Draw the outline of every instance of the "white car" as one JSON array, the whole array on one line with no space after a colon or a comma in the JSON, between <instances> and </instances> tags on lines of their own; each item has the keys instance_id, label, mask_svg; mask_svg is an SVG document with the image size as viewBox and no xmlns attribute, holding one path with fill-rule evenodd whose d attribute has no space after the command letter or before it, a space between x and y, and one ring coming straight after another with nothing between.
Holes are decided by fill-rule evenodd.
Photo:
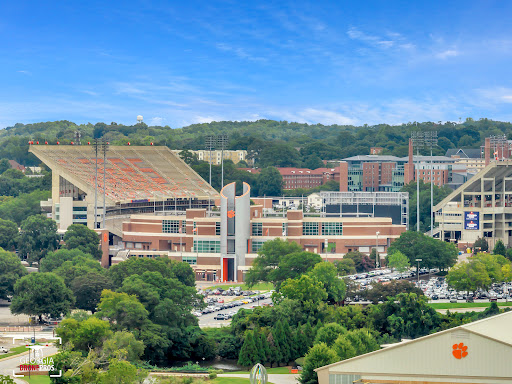
<instances>
[{"instance_id":1,"label":"white car","mask_svg":"<svg viewBox=\"0 0 512 384\"><path fill-rule=\"evenodd\" d=\"M9 351L9 350L2 346L0 346L0 353L8 353Z\"/></svg>"}]
</instances>

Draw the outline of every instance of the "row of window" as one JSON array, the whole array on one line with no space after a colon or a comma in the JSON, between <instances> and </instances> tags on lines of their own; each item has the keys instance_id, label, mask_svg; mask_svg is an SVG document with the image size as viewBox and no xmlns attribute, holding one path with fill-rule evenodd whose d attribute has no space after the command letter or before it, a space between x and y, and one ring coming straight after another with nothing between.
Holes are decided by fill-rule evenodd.
<instances>
[{"instance_id":1,"label":"row of window","mask_svg":"<svg viewBox=\"0 0 512 384\"><path fill-rule=\"evenodd\" d=\"M321 223L322 231L321 230L322 235L331 236L339 236L343 235L343 227L341 222L330 222L326 223ZM315 236L319 235L319 223L315 222L303 222L303 235L308 236Z\"/></svg>"},{"instance_id":2,"label":"row of window","mask_svg":"<svg viewBox=\"0 0 512 384\"><path fill-rule=\"evenodd\" d=\"M179 221L181 220L162 220L162 231L163 233L186 233L186 222L185 220ZM180 228L181 228L181 232L180 232Z\"/></svg>"},{"instance_id":3,"label":"row of window","mask_svg":"<svg viewBox=\"0 0 512 384\"><path fill-rule=\"evenodd\" d=\"M220 253L220 241L212 240L194 240L194 249L199 253Z\"/></svg>"},{"instance_id":4,"label":"row of window","mask_svg":"<svg viewBox=\"0 0 512 384\"><path fill-rule=\"evenodd\" d=\"M252 230L251 232L252 236L263 236L263 230L262 223L252 223ZM287 237L288 233L288 223L282 223L282 235ZM265 232L265 236L269 236L269 229L267 228Z\"/></svg>"},{"instance_id":5,"label":"row of window","mask_svg":"<svg viewBox=\"0 0 512 384\"><path fill-rule=\"evenodd\" d=\"M181 233L186 234L186 220L179 221L181 220L162 220L162 233ZM221 225L220 221L215 223L216 230L215 234L220 236L221 230ZM196 222L193 222L193 228L196 229L197 227ZM198 234L195 231L194 234ZM179 231L181 227L181 232Z\"/></svg>"}]
</instances>

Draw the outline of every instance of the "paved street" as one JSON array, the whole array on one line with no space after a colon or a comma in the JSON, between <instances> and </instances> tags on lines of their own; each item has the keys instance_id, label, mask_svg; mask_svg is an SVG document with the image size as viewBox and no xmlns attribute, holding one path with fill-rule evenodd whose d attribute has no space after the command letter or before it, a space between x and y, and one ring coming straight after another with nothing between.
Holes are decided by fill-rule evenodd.
<instances>
[{"instance_id":1,"label":"paved street","mask_svg":"<svg viewBox=\"0 0 512 384\"><path fill-rule=\"evenodd\" d=\"M17 369L20 364L20 359L26 355L28 355L28 351L23 353L9 358L1 359L0 362L0 374L4 375L8 375L12 377L13 371ZM58 352L57 348L52 346L48 346L50 347L45 348L43 353L45 357L54 354ZM22 384L27 383L22 379L15 379L16 383Z\"/></svg>"}]
</instances>

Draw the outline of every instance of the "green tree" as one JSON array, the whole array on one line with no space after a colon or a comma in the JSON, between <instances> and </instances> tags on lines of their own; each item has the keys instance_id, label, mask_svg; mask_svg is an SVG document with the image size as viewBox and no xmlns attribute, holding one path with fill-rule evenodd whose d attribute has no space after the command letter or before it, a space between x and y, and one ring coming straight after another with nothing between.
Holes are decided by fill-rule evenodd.
<instances>
[{"instance_id":1,"label":"green tree","mask_svg":"<svg viewBox=\"0 0 512 384\"><path fill-rule=\"evenodd\" d=\"M270 166L269 167L263 168L258 176L257 183L258 181L259 195L262 196L264 195L269 196L279 196L282 194L283 180L282 176L278 170L274 167Z\"/></svg>"},{"instance_id":2,"label":"green tree","mask_svg":"<svg viewBox=\"0 0 512 384\"><path fill-rule=\"evenodd\" d=\"M13 314L22 314L38 316L41 321L43 315L49 315L53 317L58 317L69 312L74 302L74 298L70 289L67 288L61 278L52 273L42 273L33 273L25 276L19 279L14 286L14 293L10 309Z\"/></svg>"},{"instance_id":3,"label":"green tree","mask_svg":"<svg viewBox=\"0 0 512 384\"><path fill-rule=\"evenodd\" d=\"M95 312L101 297L102 291L106 289L112 289L113 284L108 277L103 274L96 271L90 271L84 275L76 277L71 283L71 288L76 299L75 307L81 309L93 312Z\"/></svg>"},{"instance_id":4,"label":"green tree","mask_svg":"<svg viewBox=\"0 0 512 384\"><path fill-rule=\"evenodd\" d=\"M273 271L278 265L281 259L286 255L293 253L302 251L301 246L294 242L290 242L276 238L276 239L265 242L259 251L257 256L254 260L251 269L247 272L246 282L250 287L259 281L269 281L269 273Z\"/></svg>"},{"instance_id":5,"label":"green tree","mask_svg":"<svg viewBox=\"0 0 512 384\"><path fill-rule=\"evenodd\" d=\"M147 372L145 370L137 368L129 362L125 361L120 361L115 359L111 359L107 371L101 374L99 384L125 384L142 383L147 376Z\"/></svg>"},{"instance_id":6,"label":"green tree","mask_svg":"<svg viewBox=\"0 0 512 384\"><path fill-rule=\"evenodd\" d=\"M371 352L379 349L380 347L374 336L366 329L358 329L357 330L353 330L340 335L335 341L333 347L337 354L339 359L343 360Z\"/></svg>"},{"instance_id":7,"label":"green tree","mask_svg":"<svg viewBox=\"0 0 512 384\"><path fill-rule=\"evenodd\" d=\"M63 334L64 335L63 339L72 343L75 350L79 350L86 354L88 353L90 349L95 349L101 347L106 339L112 335L109 323L106 321L101 320L95 317L90 317L80 322L73 319L65 319L60 323L64 329ZM59 332L60 325L56 330L57 335L61 336ZM72 322L76 322L77 324L72 324Z\"/></svg>"},{"instance_id":8,"label":"green tree","mask_svg":"<svg viewBox=\"0 0 512 384\"><path fill-rule=\"evenodd\" d=\"M393 268L399 272L402 273L410 269L410 265L409 258L399 251L395 251L394 253L390 254L387 255L387 263L389 267Z\"/></svg>"},{"instance_id":9,"label":"green tree","mask_svg":"<svg viewBox=\"0 0 512 384\"><path fill-rule=\"evenodd\" d=\"M0 174L3 174L6 170L11 169L11 166L8 160L4 158L0 160Z\"/></svg>"},{"instance_id":10,"label":"green tree","mask_svg":"<svg viewBox=\"0 0 512 384\"><path fill-rule=\"evenodd\" d=\"M498 255L506 256L507 255L507 251L505 246L503 242L500 240L498 240L495 245L493 252L493 254Z\"/></svg>"},{"instance_id":11,"label":"green tree","mask_svg":"<svg viewBox=\"0 0 512 384\"><path fill-rule=\"evenodd\" d=\"M0 219L0 247L8 251L14 251L17 245L19 236L18 226L13 221Z\"/></svg>"},{"instance_id":12,"label":"green tree","mask_svg":"<svg viewBox=\"0 0 512 384\"><path fill-rule=\"evenodd\" d=\"M368 317L372 319L374 329L381 334L385 333L397 339L406 338L415 338L426 335L435 331L441 326L441 317L433 308L428 305L428 299L424 296L418 296L413 293L400 293L396 297L392 297L382 304L369 307Z\"/></svg>"},{"instance_id":13,"label":"green tree","mask_svg":"<svg viewBox=\"0 0 512 384\"><path fill-rule=\"evenodd\" d=\"M331 347L339 336L347 333L347 329L341 325L337 323L328 323L318 330L315 339L314 344L323 343L330 347Z\"/></svg>"},{"instance_id":14,"label":"green tree","mask_svg":"<svg viewBox=\"0 0 512 384\"><path fill-rule=\"evenodd\" d=\"M47 199L52 196L50 191L45 191L35 190L34 192L21 194L13 199L13 197L5 199L0 203L0 218L13 221L19 225L30 216L40 214L41 212L40 202Z\"/></svg>"},{"instance_id":15,"label":"green tree","mask_svg":"<svg viewBox=\"0 0 512 384\"><path fill-rule=\"evenodd\" d=\"M100 237L95 231L90 229L86 226L81 224L74 224L69 226L64 236L64 241L66 249L78 249L85 253L87 253L99 260L101 258L102 252L99 247L100 241Z\"/></svg>"},{"instance_id":16,"label":"green tree","mask_svg":"<svg viewBox=\"0 0 512 384\"><path fill-rule=\"evenodd\" d=\"M257 360L259 356L259 352L256 347L254 339L254 334L252 330L247 330L244 336L244 340L239 356L238 360L238 364L242 366L249 367L253 365L258 362Z\"/></svg>"},{"instance_id":17,"label":"green tree","mask_svg":"<svg viewBox=\"0 0 512 384\"><path fill-rule=\"evenodd\" d=\"M306 168L313 169L321 168L325 166L320 157L314 154L313 154L309 156L304 160L304 167Z\"/></svg>"},{"instance_id":18,"label":"green tree","mask_svg":"<svg viewBox=\"0 0 512 384\"><path fill-rule=\"evenodd\" d=\"M408 281L402 280L393 280L385 284L381 283L375 283L371 285L369 289L362 290L358 292L358 296L366 299L376 305L380 301L386 301L390 297L394 297L400 293L414 293L419 296L423 296L423 291L419 288L415 286L415 284Z\"/></svg>"},{"instance_id":19,"label":"green tree","mask_svg":"<svg viewBox=\"0 0 512 384\"><path fill-rule=\"evenodd\" d=\"M309 273L310 276L314 277L323 284L326 291L328 295L328 300L336 303L340 302L344 299L346 292L346 285L344 281L338 277L338 271L335 265L331 263L327 262L318 262L314 267Z\"/></svg>"},{"instance_id":20,"label":"green tree","mask_svg":"<svg viewBox=\"0 0 512 384\"><path fill-rule=\"evenodd\" d=\"M350 258L343 258L345 259L335 261L334 264L336 267L340 276L344 276L354 274L356 273L355 264L354 260Z\"/></svg>"},{"instance_id":21,"label":"green tree","mask_svg":"<svg viewBox=\"0 0 512 384\"><path fill-rule=\"evenodd\" d=\"M92 256L78 249L69 250L67 249L61 249L48 253L40 262L40 272L52 272L60 267L67 261L73 261L80 258L86 259L88 258L92 260Z\"/></svg>"},{"instance_id":22,"label":"green tree","mask_svg":"<svg viewBox=\"0 0 512 384\"><path fill-rule=\"evenodd\" d=\"M271 166L282 167L295 167L300 166L301 163L298 151L291 145L286 143L273 141L266 144L261 151L259 159L260 161L261 167L267 167ZM275 196L274 194L269 196Z\"/></svg>"},{"instance_id":23,"label":"green tree","mask_svg":"<svg viewBox=\"0 0 512 384\"><path fill-rule=\"evenodd\" d=\"M357 272L365 272L370 270L374 268L375 266L375 262L372 262L370 258L362 253L358 251L352 251L344 255L344 259L351 259L354 263L355 268Z\"/></svg>"},{"instance_id":24,"label":"green tree","mask_svg":"<svg viewBox=\"0 0 512 384\"><path fill-rule=\"evenodd\" d=\"M109 358L112 358L126 360L133 363L140 361L141 356L143 355L145 347L143 342L136 339L132 333L127 331L114 332L115 333L103 342L103 354Z\"/></svg>"},{"instance_id":25,"label":"green tree","mask_svg":"<svg viewBox=\"0 0 512 384\"><path fill-rule=\"evenodd\" d=\"M307 272L311 271L317 264L322 262L321 256L317 254L305 251L295 252L284 255L280 258L277 268L272 270L268 274L268 281L272 282L278 290L282 283L287 279L292 279L298 277Z\"/></svg>"},{"instance_id":26,"label":"green tree","mask_svg":"<svg viewBox=\"0 0 512 384\"><path fill-rule=\"evenodd\" d=\"M100 317L107 318L115 330L126 330L140 329L148 320L148 312L140 302L136 296L123 293L118 293L108 290L104 290L101 296L101 300L99 306L98 316Z\"/></svg>"},{"instance_id":27,"label":"green tree","mask_svg":"<svg viewBox=\"0 0 512 384\"><path fill-rule=\"evenodd\" d=\"M54 220L38 215L34 216L31 216L24 220L21 225L21 233L19 243L19 251L21 256L27 258L30 263L38 262L42 258L49 252L55 250L58 246L59 237L57 233L57 226Z\"/></svg>"},{"instance_id":28,"label":"green tree","mask_svg":"<svg viewBox=\"0 0 512 384\"><path fill-rule=\"evenodd\" d=\"M484 238L478 238L475 242L473 246L475 250L475 252L487 252L489 249L489 245L486 239Z\"/></svg>"},{"instance_id":29,"label":"green tree","mask_svg":"<svg viewBox=\"0 0 512 384\"><path fill-rule=\"evenodd\" d=\"M388 249L388 255L399 251L408 257L412 266L417 258L421 258L423 266L430 268L436 267L442 269L446 269L452 266L456 263L458 256L458 251L455 245L432 238L418 232L412 231L405 231L398 238L393 241Z\"/></svg>"},{"instance_id":30,"label":"green tree","mask_svg":"<svg viewBox=\"0 0 512 384\"><path fill-rule=\"evenodd\" d=\"M21 263L18 257L14 254L10 252L5 251L0 248L0 299L6 300L10 296L14 295L14 286L16 281L27 274L26 270Z\"/></svg>"},{"instance_id":31,"label":"green tree","mask_svg":"<svg viewBox=\"0 0 512 384\"><path fill-rule=\"evenodd\" d=\"M290 299L299 301L303 307L308 313L316 311L319 302L327 300L327 293L322 283L315 278L307 275L303 275L295 279L289 279L283 282L280 292L283 296Z\"/></svg>"},{"instance_id":32,"label":"green tree","mask_svg":"<svg viewBox=\"0 0 512 384\"><path fill-rule=\"evenodd\" d=\"M331 364L339 360L339 359L335 351L327 346L325 343L320 343L313 346L306 355L304 359L304 365L303 370L298 381L302 384L317 384L318 382L317 374L314 370L320 367Z\"/></svg>"}]
</instances>

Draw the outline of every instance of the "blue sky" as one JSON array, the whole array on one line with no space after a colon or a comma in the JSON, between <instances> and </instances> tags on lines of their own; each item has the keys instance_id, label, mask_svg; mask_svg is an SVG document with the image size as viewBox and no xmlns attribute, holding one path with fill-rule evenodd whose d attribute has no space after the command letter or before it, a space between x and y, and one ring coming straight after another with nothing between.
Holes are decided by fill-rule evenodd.
<instances>
[{"instance_id":1,"label":"blue sky","mask_svg":"<svg viewBox=\"0 0 512 384\"><path fill-rule=\"evenodd\" d=\"M262 118L324 124L393 124L414 121L455 121L469 117L512 121L512 79L510 72L512 53L512 2L498 1L215 1L28 1L19 0L0 2L0 128L14 124L67 119L79 123L104 121L133 124L137 114L142 114L146 123L179 127L194 123L224 120L254 120Z\"/></svg>"}]
</instances>

